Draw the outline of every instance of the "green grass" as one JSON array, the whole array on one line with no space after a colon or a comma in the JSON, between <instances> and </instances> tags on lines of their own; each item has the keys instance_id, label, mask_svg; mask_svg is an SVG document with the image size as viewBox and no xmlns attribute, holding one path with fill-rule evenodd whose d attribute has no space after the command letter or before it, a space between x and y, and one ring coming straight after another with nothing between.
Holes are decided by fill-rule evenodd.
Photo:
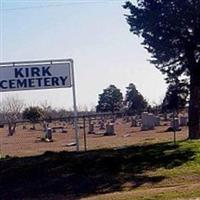
<instances>
[{"instance_id":1,"label":"green grass","mask_svg":"<svg viewBox=\"0 0 200 200\"><path fill-rule=\"evenodd\" d=\"M177 176L183 174L184 172L184 175L195 173L200 174L200 141L198 140L196 141L190 141L180 142L178 143L179 149L180 151L184 151L189 149L193 151L193 155L191 158L191 159L184 163L180 166L169 170L169 169L160 168L156 173L158 174L159 173L163 175L173 176ZM177 158L174 162L178 162L180 161L178 160L182 158ZM165 152L166 154L168 153L166 152Z\"/></svg>"},{"instance_id":2,"label":"green grass","mask_svg":"<svg viewBox=\"0 0 200 200\"><path fill-rule=\"evenodd\" d=\"M0 152L0 160L4 158Z\"/></svg>"},{"instance_id":3,"label":"green grass","mask_svg":"<svg viewBox=\"0 0 200 200\"><path fill-rule=\"evenodd\" d=\"M150 191L146 191L142 190L141 193L125 192L117 193L119 194L100 195L96 197L87 198L83 198L83 200L87 199L90 200L161 200L182 199L188 199L195 198L200 196L200 191L198 191L197 187L195 192L186 193L181 191L162 191L156 193L156 194ZM181 195L180 193L181 192ZM141 194L142 193L144 194Z\"/></svg>"},{"instance_id":4,"label":"green grass","mask_svg":"<svg viewBox=\"0 0 200 200\"><path fill-rule=\"evenodd\" d=\"M47 152L42 155L38 156L19 158L11 158L7 157L0 160L0 199L27 199L36 198L48 199L49 194L57 199L59 195L64 195L65 198L73 198L109 199L114 199L118 200L127 199L170 199L196 197L200 197L200 141L186 141L175 144L171 143L164 143L141 146L132 146L122 149L117 150L109 149L104 149L78 153L72 152L59 152L61 153Z\"/></svg>"}]
</instances>

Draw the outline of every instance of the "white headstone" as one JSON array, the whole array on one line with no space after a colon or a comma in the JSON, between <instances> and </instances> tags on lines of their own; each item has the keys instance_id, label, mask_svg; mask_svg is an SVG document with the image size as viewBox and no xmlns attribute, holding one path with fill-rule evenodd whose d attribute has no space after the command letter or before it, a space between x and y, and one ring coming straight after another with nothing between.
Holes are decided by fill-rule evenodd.
<instances>
[{"instance_id":1,"label":"white headstone","mask_svg":"<svg viewBox=\"0 0 200 200\"><path fill-rule=\"evenodd\" d=\"M88 133L90 134L94 133L94 123L90 122L92 123L89 123L89 129Z\"/></svg>"},{"instance_id":2,"label":"white headstone","mask_svg":"<svg viewBox=\"0 0 200 200\"><path fill-rule=\"evenodd\" d=\"M145 112L143 113L142 114L142 125L141 130L153 130L155 126L155 117L154 115L150 113Z\"/></svg>"},{"instance_id":3,"label":"white headstone","mask_svg":"<svg viewBox=\"0 0 200 200\"><path fill-rule=\"evenodd\" d=\"M179 129L179 119L177 118L173 118L175 119L171 119L171 126L174 130L178 131Z\"/></svg>"},{"instance_id":4,"label":"white headstone","mask_svg":"<svg viewBox=\"0 0 200 200\"><path fill-rule=\"evenodd\" d=\"M47 128L45 136L45 139L52 140L52 129L51 128Z\"/></svg>"},{"instance_id":5,"label":"white headstone","mask_svg":"<svg viewBox=\"0 0 200 200\"><path fill-rule=\"evenodd\" d=\"M160 126L160 117L159 116L155 116L155 126Z\"/></svg>"},{"instance_id":6,"label":"white headstone","mask_svg":"<svg viewBox=\"0 0 200 200\"><path fill-rule=\"evenodd\" d=\"M180 122L180 126L187 126L188 122L188 117L186 116L180 116L179 120Z\"/></svg>"}]
</instances>

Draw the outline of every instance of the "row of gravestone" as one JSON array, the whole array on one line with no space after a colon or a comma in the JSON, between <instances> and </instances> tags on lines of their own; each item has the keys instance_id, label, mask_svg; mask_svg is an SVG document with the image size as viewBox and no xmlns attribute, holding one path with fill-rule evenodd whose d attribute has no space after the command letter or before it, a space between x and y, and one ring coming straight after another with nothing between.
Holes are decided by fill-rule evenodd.
<instances>
[{"instance_id":1,"label":"row of gravestone","mask_svg":"<svg viewBox=\"0 0 200 200\"><path fill-rule=\"evenodd\" d=\"M180 116L178 117L173 118L175 119L171 119L170 128L171 128L173 129L171 130L178 131L180 130L180 126L187 126L188 124L188 117L186 116Z\"/></svg>"},{"instance_id":2,"label":"row of gravestone","mask_svg":"<svg viewBox=\"0 0 200 200\"><path fill-rule=\"evenodd\" d=\"M155 114L145 112L143 114L142 112L141 119L141 124L142 122L141 130L153 130L155 126L160 126L160 117L153 115ZM179 126L187 126L188 122L188 117L183 115L176 118L171 118L170 121L170 125L174 130L178 130L180 129Z\"/></svg>"},{"instance_id":3,"label":"row of gravestone","mask_svg":"<svg viewBox=\"0 0 200 200\"><path fill-rule=\"evenodd\" d=\"M142 122L141 130L153 130L155 126L160 126L160 118L151 113L144 112L143 114L142 112L141 119L141 124Z\"/></svg>"},{"instance_id":4,"label":"row of gravestone","mask_svg":"<svg viewBox=\"0 0 200 200\"><path fill-rule=\"evenodd\" d=\"M99 124L99 128L100 132L98 133L105 135L115 135L114 127L114 123L110 122L106 123L106 126L105 123L102 121L100 121ZM88 133L90 134L94 134L95 132L94 128L95 129L94 123L90 122L89 124L89 128ZM104 131L102 133L102 130L106 130Z\"/></svg>"},{"instance_id":5,"label":"row of gravestone","mask_svg":"<svg viewBox=\"0 0 200 200\"><path fill-rule=\"evenodd\" d=\"M128 117L130 116L124 116L123 120L126 124L127 123L131 122L131 127L141 127L141 130L153 130L155 126L160 126L160 117L156 116L151 113L149 113L145 112L140 115L142 116L134 116Z\"/></svg>"},{"instance_id":6,"label":"row of gravestone","mask_svg":"<svg viewBox=\"0 0 200 200\"><path fill-rule=\"evenodd\" d=\"M141 130L153 130L155 126L160 126L160 117L156 116L151 113L144 112L143 114L142 112L141 119L137 116L131 116L133 117L126 116L123 118L123 122L124 121L127 123L131 122L131 126L134 127L141 126ZM105 134L110 135L114 135L114 124L115 120L113 118L113 122L109 123L106 124L106 128L103 120L100 120L99 123L99 129L101 130L106 129ZM88 133L94 133L94 123L90 122L89 122L89 129Z\"/></svg>"},{"instance_id":7,"label":"row of gravestone","mask_svg":"<svg viewBox=\"0 0 200 200\"><path fill-rule=\"evenodd\" d=\"M161 118L159 116L155 116L154 114L146 112L143 112L141 115L141 120L140 117L136 116L128 117L127 115L123 120L126 122L131 122L131 127L134 127L141 126L141 129L142 131L147 130L152 130L156 127L154 126L160 126L161 124L160 125ZM179 130L179 126L187 126L188 122L188 117L183 115L182 115L177 118L173 119L172 117L170 120L170 126L176 128L174 129Z\"/></svg>"},{"instance_id":8,"label":"row of gravestone","mask_svg":"<svg viewBox=\"0 0 200 200\"><path fill-rule=\"evenodd\" d=\"M144 112L141 116L141 130L153 130L155 126L160 126L160 117L153 115L155 114ZM106 126L104 120L100 120L99 123L99 128L100 130L104 130L106 131L100 133L103 133L105 135L115 135L114 127L114 123L110 122L106 123ZM183 126L187 125L188 119L186 116L180 116L179 118L175 118L175 119L171 121L171 128L172 126L175 130L179 130L179 126ZM131 117L131 126L137 126L138 120L140 118L135 117ZM89 124L89 128L88 133L95 133L94 128L94 123L90 121ZM126 118L127 122L129 122L130 118L128 118L130 117ZM56 132L54 131L56 130L52 129L53 132ZM53 136L50 136L50 137L51 138ZM114 119L113 121L115 121ZM50 133L50 131L48 132ZM52 134L48 134L50 135Z\"/></svg>"}]
</instances>

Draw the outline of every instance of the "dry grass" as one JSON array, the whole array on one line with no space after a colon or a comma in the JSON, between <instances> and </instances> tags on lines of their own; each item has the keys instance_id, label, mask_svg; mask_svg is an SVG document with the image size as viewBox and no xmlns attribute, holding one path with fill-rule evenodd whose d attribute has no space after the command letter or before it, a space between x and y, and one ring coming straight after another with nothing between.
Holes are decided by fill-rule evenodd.
<instances>
[{"instance_id":1,"label":"dry grass","mask_svg":"<svg viewBox=\"0 0 200 200\"><path fill-rule=\"evenodd\" d=\"M75 151L77 147L66 147L66 144L70 143L75 141L75 137L74 132L71 125L67 124L67 133L63 133L59 132L53 133L53 138L54 142L50 143L41 142L41 139L44 135L41 126L37 125L37 130L35 131L30 130L30 124L25 131L22 129L22 125L17 127L17 132L14 136L8 137L6 128L4 129L0 129L0 148L2 155L19 156L24 156L39 155L47 151L57 151L55 152L64 151ZM140 127L136 128L130 126L130 123L124 123L120 118L115 124L115 136L104 136L91 134L87 134L87 149L90 150L95 149L110 148L121 147L140 144L146 144L162 142L173 141L173 132L165 132L168 126L160 126L155 128L155 130L147 131L140 131ZM183 126L182 131L177 132L177 140L183 140L187 138L187 128ZM84 151L83 129L80 129L80 149ZM99 128L97 126L94 131L99 132ZM88 130L87 126L86 133Z\"/></svg>"}]
</instances>

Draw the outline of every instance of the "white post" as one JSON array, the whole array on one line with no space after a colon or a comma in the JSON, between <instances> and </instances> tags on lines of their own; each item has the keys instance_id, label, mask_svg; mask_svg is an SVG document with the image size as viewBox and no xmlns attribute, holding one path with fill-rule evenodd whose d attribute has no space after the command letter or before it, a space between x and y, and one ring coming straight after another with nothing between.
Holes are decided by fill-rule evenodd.
<instances>
[{"instance_id":1,"label":"white post","mask_svg":"<svg viewBox=\"0 0 200 200\"><path fill-rule=\"evenodd\" d=\"M77 113L76 98L75 82L74 73L74 64L72 59L71 61L71 65L72 81L72 86L73 98L74 114L74 123L75 127L76 143L76 150L79 151L79 134L78 130L77 115L78 117Z\"/></svg>"}]
</instances>

